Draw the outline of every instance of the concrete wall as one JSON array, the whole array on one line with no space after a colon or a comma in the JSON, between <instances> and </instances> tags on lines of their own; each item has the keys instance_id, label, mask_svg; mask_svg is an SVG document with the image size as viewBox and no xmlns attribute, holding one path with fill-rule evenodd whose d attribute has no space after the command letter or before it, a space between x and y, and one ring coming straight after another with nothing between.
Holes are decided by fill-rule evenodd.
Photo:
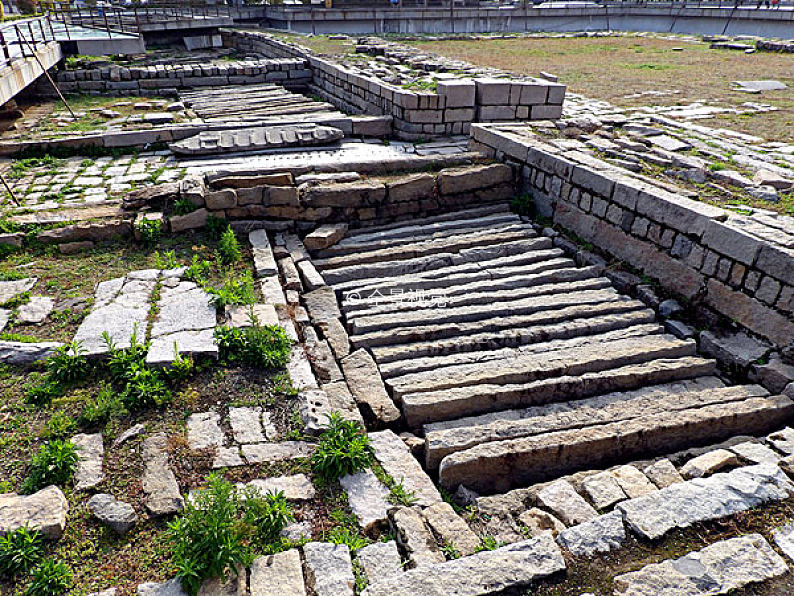
<instances>
[{"instance_id":1,"label":"concrete wall","mask_svg":"<svg viewBox=\"0 0 794 596\"><path fill-rule=\"evenodd\" d=\"M531 7L502 10L496 9L456 8L451 18L448 9L364 9L360 8L324 9L287 8L280 6L269 6L264 11L270 26L305 33L349 33L353 34L412 33L473 33L496 32L610 30L666 32L701 34L757 35L767 37L790 38L794 33L794 12L758 10L748 8L734 11L730 7L722 8L681 8L680 4L660 3L654 6L603 6L568 8Z\"/></svg>"},{"instance_id":2,"label":"concrete wall","mask_svg":"<svg viewBox=\"0 0 794 596\"><path fill-rule=\"evenodd\" d=\"M34 57L13 59L10 64L0 69L0 106L6 103L44 74ZM36 52L39 59L46 69L51 68L62 59L61 46L56 42L51 42L38 48Z\"/></svg>"},{"instance_id":3,"label":"concrete wall","mask_svg":"<svg viewBox=\"0 0 794 596\"><path fill-rule=\"evenodd\" d=\"M691 200L638 179L627 171L579 151L564 151L545 142L539 137L513 133L508 125L473 125L472 146L496 158L514 162L520 167L523 188L532 194L540 211L580 237L658 280L665 288L691 301L699 301L748 329L782 346L794 342L794 251L749 233L751 228L742 218L717 207Z\"/></svg>"}]
</instances>

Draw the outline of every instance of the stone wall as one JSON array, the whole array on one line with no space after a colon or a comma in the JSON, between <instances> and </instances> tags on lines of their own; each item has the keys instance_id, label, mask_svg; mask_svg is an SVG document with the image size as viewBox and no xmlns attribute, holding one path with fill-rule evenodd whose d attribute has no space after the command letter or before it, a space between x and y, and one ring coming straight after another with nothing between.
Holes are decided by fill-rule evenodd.
<instances>
[{"instance_id":1,"label":"stone wall","mask_svg":"<svg viewBox=\"0 0 794 596\"><path fill-rule=\"evenodd\" d=\"M288 88L305 89L312 77L306 60L299 58L286 58L231 62L216 64L182 64L132 67L110 66L86 69L62 70L57 73L57 81L62 92L92 92L107 95L145 95L160 94L197 87L242 85L272 82Z\"/></svg>"},{"instance_id":2,"label":"stone wall","mask_svg":"<svg viewBox=\"0 0 794 596\"><path fill-rule=\"evenodd\" d=\"M515 81L494 78L456 79L439 82L436 92L407 89L389 84L375 77L363 75L327 59L317 57L305 48L284 42L268 34L248 31L222 30L224 45L246 52L256 52L279 57L306 58L312 73L311 91L341 109L349 112L372 115L392 115L394 132L401 138L410 139L445 135L468 134L472 121L498 121L556 119L560 117L566 89L564 85L538 79Z\"/></svg>"},{"instance_id":3,"label":"stone wall","mask_svg":"<svg viewBox=\"0 0 794 596\"><path fill-rule=\"evenodd\" d=\"M198 208L185 216L170 216L170 229L175 232L204 226L210 215L231 220L251 221L253 226L264 219L272 226L300 223L347 223L352 227L391 222L408 217L430 215L464 207L509 200L515 193L514 176L511 168L502 164L486 164L441 169L437 172L423 172L405 175L396 180L363 179L347 182L317 179L306 182L288 172L258 175L222 175L184 179L179 186L179 194L189 200ZM136 211L148 202L151 207L159 207L155 202L169 192L176 192L176 185L173 190L144 189L125 198L125 208ZM340 175L339 180L345 180L347 175Z\"/></svg>"},{"instance_id":4,"label":"stone wall","mask_svg":"<svg viewBox=\"0 0 794 596\"><path fill-rule=\"evenodd\" d=\"M755 333L783 346L794 342L794 249L776 244L774 229L752 223L748 219L714 206L689 199L640 179L629 172L579 151L560 149L531 134L510 125L473 125L472 146L494 157L516 163L521 169L521 184L533 197L540 212L580 237L658 280L664 287L690 301L698 301Z\"/></svg>"}]
</instances>

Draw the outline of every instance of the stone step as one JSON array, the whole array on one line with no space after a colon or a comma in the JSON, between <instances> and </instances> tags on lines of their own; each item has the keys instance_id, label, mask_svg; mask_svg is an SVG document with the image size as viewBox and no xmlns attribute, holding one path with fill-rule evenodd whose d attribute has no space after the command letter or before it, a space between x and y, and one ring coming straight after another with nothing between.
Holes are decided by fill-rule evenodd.
<instances>
[{"instance_id":1,"label":"stone step","mask_svg":"<svg viewBox=\"0 0 794 596\"><path fill-rule=\"evenodd\" d=\"M353 242L360 238L371 239L377 237L386 238L412 234L416 231L427 231L434 227L442 230L447 222L453 222L479 219L494 215L517 217L509 211L509 206L505 203L496 203L475 208L450 212L428 217L372 226L367 226L349 231L342 243Z\"/></svg>"},{"instance_id":2,"label":"stone step","mask_svg":"<svg viewBox=\"0 0 794 596\"><path fill-rule=\"evenodd\" d=\"M477 246L489 246L501 243L537 237L531 226L522 225L510 230L498 231L470 231L455 235L424 240L418 240L407 245L393 246L368 250L363 249L354 253L322 259L314 259L314 264L324 273L333 269L393 260L399 260L412 259L444 252L453 252Z\"/></svg>"},{"instance_id":3,"label":"stone step","mask_svg":"<svg viewBox=\"0 0 794 596\"><path fill-rule=\"evenodd\" d=\"M466 323L449 322L419 326L398 327L383 331L351 336L350 341L356 347L364 346L368 347L391 346L423 341L432 341L490 332L495 333L513 329L559 325L581 318L592 318L604 315L627 313L639 310L636 301L624 299L590 305L579 305L553 310L542 311L527 315L498 317Z\"/></svg>"},{"instance_id":4,"label":"stone step","mask_svg":"<svg viewBox=\"0 0 794 596\"><path fill-rule=\"evenodd\" d=\"M549 354L517 353L506 358L479 363L449 366L430 371L406 375L386 380L386 385L396 400L407 394L442 390L481 384L510 384L523 383L566 375L580 375L658 359L685 357L695 355L696 345L694 341L683 341L668 335L658 335L645 338L631 338L613 341L608 344L597 344L560 349Z\"/></svg>"},{"instance_id":5,"label":"stone step","mask_svg":"<svg viewBox=\"0 0 794 596\"><path fill-rule=\"evenodd\" d=\"M613 288L594 290L588 290L563 294L544 295L512 300L494 301L490 304L479 304L454 308L448 308L439 304L435 307L421 310L359 317L348 320L348 328L351 334L357 335L377 331L446 322L463 323L502 316L526 315L547 310L552 310L577 305L587 305L618 301L623 302L632 300L619 294ZM642 303L632 301L638 308Z\"/></svg>"},{"instance_id":6,"label":"stone step","mask_svg":"<svg viewBox=\"0 0 794 596\"><path fill-rule=\"evenodd\" d=\"M389 261L344 267L323 272L328 284L335 285L344 282L358 281L369 278L386 276L390 277L442 268L464 263L475 262L520 254L528 251L550 249L552 245L550 238L533 238L512 241L494 245L479 246L462 249L453 253L440 253L402 260Z\"/></svg>"},{"instance_id":7,"label":"stone step","mask_svg":"<svg viewBox=\"0 0 794 596\"><path fill-rule=\"evenodd\" d=\"M561 552L551 535L547 534L490 551L485 551L445 562L425 566L389 576L371 585L363 591L362 596L481 596L504 593L509 589L518 589L565 569L566 565Z\"/></svg>"},{"instance_id":8,"label":"stone step","mask_svg":"<svg viewBox=\"0 0 794 596\"><path fill-rule=\"evenodd\" d=\"M381 376L385 379L464 364L479 363L513 358L533 353L542 354L548 354L557 350L588 346L595 344L633 337L645 337L663 333L663 327L655 324L651 324L620 328L602 333L573 338L563 339L515 347L506 347L426 357L415 357L391 363L378 363Z\"/></svg>"},{"instance_id":9,"label":"stone step","mask_svg":"<svg viewBox=\"0 0 794 596\"><path fill-rule=\"evenodd\" d=\"M510 214L497 214L471 220L456 220L435 224L429 229L413 226L397 229L393 233L383 232L344 238L335 244L325 249L316 251L315 256L319 258L327 258L346 255L363 250L372 250L397 246L419 241L438 239L475 231L502 231L525 226L517 216Z\"/></svg>"},{"instance_id":10,"label":"stone step","mask_svg":"<svg viewBox=\"0 0 794 596\"><path fill-rule=\"evenodd\" d=\"M515 347L554 340L598 334L639 325L647 328L649 334L661 333L661 326L654 324L655 314L651 309L645 309L588 318L574 319L558 324L536 326L529 328L509 328L499 332L478 333L433 341L419 342L372 348L372 353L382 370L385 364L409 359L509 347Z\"/></svg>"},{"instance_id":11,"label":"stone step","mask_svg":"<svg viewBox=\"0 0 794 596\"><path fill-rule=\"evenodd\" d=\"M374 293L378 298L390 296L394 292L398 292L441 289L454 291L459 285L523 275L529 276L575 266L572 260L564 257L564 253L559 249L547 249L528 252L510 257L478 262L472 262L415 273L378 277L333 284L335 289L341 293L343 304L358 302L369 297Z\"/></svg>"},{"instance_id":12,"label":"stone step","mask_svg":"<svg viewBox=\"0 0 794 596\"><path fill-rule=\"evenodd\" d=\"M552 270L539 274L527 275L526 273L495 278L489 277L481 281L475 281L445 288L443 292L443 297L447 306L455 306L492 301L495 291L504 296L514 291L530 291L536 294L551 293L573 289L594 289L607 287L611 284L607 278L597 278L598 269L593 267L579 268L570 268ZM410 299L412 288L400 288L390 290L388 295L384 296L374 304L364 301L343 301L341 308L348 317L427 308L424 301Z\"/></svg>"},{"instance_id":13,"label":"stone step","mask_svg":"<svg viewBox=\"0 0 794 596\"><path fill-rule=\"evenodd\" d=\"M680 558L647 565L639 570L614 577L615 596L627 596L661 594L686 594L692 596L725 594L749 585L784 575L788 572L788 566L781 556L776 553L761 534L750 534L745 536L719 541L699 551L692 552Z\"/></svg>"},{"instance_id":14,"label":"stone step","mask_svg":"<svg viewBox=\"0 0 794 596\"><path fill-rule=\"evenodd\" d=\"M624 461L718 441L736 434L761 434L780 426L794 413L794 403L787 396L754 397L732 402L653 414L630 420L555 432L524 438L487 443L444 457L439 468L440 483L446 490L455 490L460 483L480 493L502 492L516 486L524 486L583 469L606 465L612 462Z\"/></svg>"},{"instance_id":15,"label":"stone step","mask_svg":"<svg viewBox=\"0 0 794 596\"><path fill-rule=\"evenodd\" d=\"M416 428L428 423L511 408L543 404L574 398L582 398L603 393L634 389L644 385L659 384L714 374L716 367L716 362L696 357L658 359L621 366L578 375L571 374L520 384L498 384L486 383L472 386L403 395L401 404L404 417L409 427Z\"/></svg>"},{"instance_id":16,"label":"stone step","mask_svg":"<svg viewBox=\"0 0 794 596\"><path fill-rule=\"evenodd\" d=\"M428 469L435 469L446 455L473 447L487 442L520 438L557 431L637 418L646 415L744 399L770 395L767 391L756 385L732 387L725 387L717 377L699 377L694 379L665 384L648 386L632 391L606 394L584 399L528 408L521 410L511 410L425 425L426 463Z\"/></svg>"}]
</instances>

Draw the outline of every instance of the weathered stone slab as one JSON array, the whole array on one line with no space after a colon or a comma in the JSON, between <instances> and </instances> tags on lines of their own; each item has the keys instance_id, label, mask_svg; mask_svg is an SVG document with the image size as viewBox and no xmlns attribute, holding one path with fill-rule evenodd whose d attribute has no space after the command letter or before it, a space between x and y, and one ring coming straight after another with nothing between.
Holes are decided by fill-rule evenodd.
<instances>
[{"instance_id":1,"label":"weathered stone slab","mask_svg":"<svg viewBox=\"0 0 794 596\"><path fill-rule=\"evenodd\" d=\"M430 527L437 536L441 537L446 544L454 547L461 556L467 556L473 554L477 549L480 543L479 539L466 523L447 502L439 502L426 508L421 512Z\"/></svg>"},{"instance_id":2,"label":"weathered stone slab","mask_svg":"<svg viewBox=\"0 0 794 596\"><path fill-rule=\"evenodd\" d=\"M518 516L519 521L525 526L529 536L534 537L538 536L544 532L551 531L553 536L556 538L558 534L567 527L553 515L536 507L532 507Z\"/></svg>"},{"instance_id":3,"label":"weathered stone slab","mask_svg":"<svg viewBox=\"0 0 794 596\"><path fill-rule=\"evenodd\" d=\"M772 533L772 538L775 543L780 549L790 560L794 561L794 523L789 523L776 529Z\"/></svg>"},{"instance_id":4,"label":"weathered stone slab","mask_svg":"<svg viewBox=\"0 0 794 596\"><path fill-rule=\"evenodd\" d=\"M342 369L349 388L360 408L364 409L363 416L372 418L382 424L387 424L400 419L400 413L387 393L380 376L377 366L369 353L362 348L350 354L341 361Z\"/></svg>"},{"instance_id":5,"label":"weathered stone slab","mask_svg":"<svg viewBox=\"0 0 794 596\"><path fill-rule=\"evenodd\" d=\"M42 324L54 307L55 302L52 298L39 296L32 296L28 302L20 306L17 310L17 319L20 323L27 324Z\"/></svg>"},{"instance_id":6,"label":"weathered stone slab","mask_svg":"<svg viewBox=\"0 0 794 596\"><path fill-rule=\"evenodd\" d=\"M210 329L181 331L153 338L145 361L151 367L167 367L176 359L177 355L182 356L217 358L219 350L214 338L214 329Z\"/></svg>"},{"instance_id":7,"label":"weathered stone slab","mask_svg":"<svg viewBox=\"0 0 794 596\"><path fill-rule=\"evenodd\" d=\"M615 596L650 596L662 594L678 594L690 596L725 594L739 588L788 573L788 567L782 558L777 554L760 534L751 534L715 543L699 551L692 552L680 558L646 566L638 571L617 576L614 580Z\"/></svg>"},{"instance_id":8,"label":"weathered stone slab","mask_svg":"<svg viewBox=\"0 0 794 596\"><path fill-rule=\"evenodd\" d=\"M170 144L170 149L175 153L181 155L208 155L231 152L261 151L267 149L333 144L344 138L344 132L337 128L310 123L278 125L218 131L203 131L196 135Z\"/></svg>"},{"instance_id":9,"label":"weathered stone slab","mask_svg":"<svg viewBox=\"0 0 794 596\"><path fill-rule=\"evenodd\" d=\"M646 467L643 471L647 478L651 480L658 488L664 488L673 484L685 481L669 459L664 458Z\"/></svg>"},{"instance_id":10,"label":"weathered stone slab","mask_svg":"<svg viewBox=\"0 0 794 596\"><path fill-rule=\"evenodd\" d=\"M563 530L557 538L557 542L577 556L589 556L597 552L606 552L620 547L626 539L626 533L621 514L618 510L599 516L591 520Z\"/></svg>"},{"instance_id":11,"label":"weathered stone slab","mask_svg":"<svg viewBox=\"0 0 794 596\"><path fill-rule=\"evenodd\" d=\"M104 450L102 433L94 434L79 434L74 436L71 440L77 449L78 457L78 465L74 480L75 490L86 490L95 487L104 480L103 463Z\"/></svg>"},{"instance_id":12,"label":"weathered stone slab","mask_svg":"<svg viewBox=\"0 0 794 596\"><path fill-rule=\"evenodd\" d=\"M256 463L273 462L310 457L314 449L313 445L304 442L296 441L282 441L284 442L270 443L248 444L242 446L242 453L247 463L251 464Z\"/></svg>"},{"instance_id":13,"label":"weathered stone slab","mask_svg":"<svg viewBox=\"0 0 794 596\"><path fill-rule=\"evenodd\" d=\"M538 493L537 498L539 503L550 510L568 526L576 525L596 518L598 514L574 489L567 481L559 480L549 485Z\"/></svg>"},{"instance_id":14,"label":"weathered stone slab","mask_svg":"<svg viewBox=\"0 0 794 596\"><path fill-rule=\"evenodd\" d=\"M364 547L357 551L356 557L368 579L368 584L372 585L381 581L393 574L401 573L403 571L401 558L394 540L390 540L386 542L377 542Z\"/></svg>"},{"instance_id":15,"label":"weathered stone slab","mask_svg":"<svg viewBox=\"0 0 794 596\"><path fill-rule=\"evenodd\" d=\"M227 325L238 328L253 326L254 318L260 326L271 325L278 325L279 321L278 316L273 304L253 304L255 305L237 306L226 306L226 317Z\"/></svg>"},{"instance_id":16,"label":"weathered stone slab","mask_svg":"<svg viewBox=\"0 0 794 596\"><path fill-rule=\"evenodd\" d=\"M339 242L345 235L349 226L343 222L337 224L325 224L320 226L316 229L305 236L303 242L307 250L320 250L325 249Z\"/></svg>"},{"instance_id":17,"label":"weathered stone slab","mask_svg":"<svg viewBox=\"0 0 794 596\"><path fill-rule=\"evenodd\" d=\"M618 502L627 499L626 495L619 485L615 476L608 472L601 472L587 477L582 483L582 489L596 508L600 510L606 509Z\"/></svg>"},{"instance_id":18,"label":"weathered stone slab","mask_svg":"<svg viewBox=\"0 0 794 596\"><path fill-rule=\"evenodd\" d=\"M339 308L334 290L329 287L323 287L313 291L305 293L303 297L305 304L313 323L317 324L323 321L334 320L339 320L342 316Z\"/></svg>"},{"instance_id":19,"label":"weathered stone slab","mask_svg":"<svg viewBox=\"0 0 794 596\"><path fill-rule=\"evenodd\" d=\"M215 328L216 319L216 311L212 303L211 296L192 282L179 282L178 286L171 288L163 288L158 305L158 313L152 326L151 334L153 338L184 331L195 331Z\"/></svg>"},{"instance_id":20,"label":"weathered stone slab","mask_svg":"<svg viewBox=\"0 0 794 596\"><path fill-rule=\"evenodd\" d=\"M222 447L225 441L225 437L223 432L220 427L220 415L215 412L192 413L188 418L187 423L187 439L189 447L194 450L203 449L213 446Z\"/></svg>"},{"instance_id":21,"label":"weathered stone slab","mask_svg":"<svg viewBox=\"0 0 794 596\"><path fill-rule=\"evenodd\" d=\"M348 503L360 526L364 532L368 532L381 523L385 522L390 504L388 500L389 491L377 478L371 470L364 470L342 477L339 482L347 494Z\"/></svg>"},{"instance_id":22,"label":"weathered stone slab","mask_svg":"<svg viewBox=\"0 0 794 596\"><path fill-rule=\"evenodd\" d=\"M263 411L261 407L229 407L229 420L235 441L239 443L256 443L263 442L267 440L263 431L261 422Z\"/></svg>"},{"instance_id":23,"label":"weathered stone slab","mask_svg":"<svg viewBox=\"0 0 794 596\"><path fill-rule=\"evenodd\" d=\"M549 534L490 551L486 551L444 563L431 565L391 576L367 588L361 596L451 596L450 588L454 586L456 596L477 596L500 593L507 589L521 587L565 569L565 563L559 548Z\"/></svg>"},{"instance_id":24,"label":"weathered stone slab","mask_svg":"<svg viewBox=\"0 0 794 596\"><path fill-rule=\"evenodd\" d=\"M736 454L741 458L755 464L764 463L777 463L781 458L775 451L764 445L751 441L747 441L730 447L730 450Z\"/></svg>"},{"instance_id":25,"label":"weathered stone slab","mask_svg":"<svg viewBox=\"0 0 794 596\"><path fill-rule=\"evenodd\" d=\"M723 449L716 449L691 459L680 470L682 476L687 479L705 477L725 467L734 466L738 465L738 459L735 454L730 451Z\"/></svg>"},{"instance_id":26,"label":"weathered stone slab","mask_svg":"<svg viewBox=\"0 0 794 596\"><path fill-rule=\"evenodd\" d=\"M238 484L238 488L249 487L257 489L263 496L270 492L283 492L285 497L290 500L309 500L315 497L316 492L309 478L304 474L298 474L294 475L274 477L262 479L255 479L244 484Z\"/></svg>"},{"instance_id":27,"label":"weathered stone slab","mask_svg":"<svg viewBox=\"0 0 794 596\"><path fill-rule=\"evenodd\" d=\"M317 289L326 285L325 281L321 275L310 260L304 260L296 264L300 276L303 282L304 287L309 291Z\"/></svg>"},{"instance_id":28,"label":"weathered stone slab","mask_svg":"<svg viewBox=\"0 0 794 596\"><path fill-rule=\"evenodd\" d=\"M630 465L626 465L618 467L611 472L616 479L621 488L629 498L636 498L655 491L656 487L646 476L635 467Z\"/></svg>"},{"instance_id":29,"label":"weathered stone slab","mask_svg":"<svg viewBox=\"0 0 794 596\"><path fill-rule=\"evenodd\" d=\"M387 474L397 482L401 482L405 490L413 493L418 505L425 507L442 501L440 493L419 463L411 454L404 442L391 430L369 433L370 440L375 452L375 456Z\"/></svg>"},{"instance_id":30,"label":"weathered stone slab","mask_svg":"<svg viewBox=\"0 0 794 596\"><path fill-rule=\"evenodd\" d=\"M276 554L258 557L253 562L250 569L250 596L306 596L306 592L300 555L298 549L291 549Z\"/></svg>"},{"instance_id":31,"label":"weathered stone slab","mask_svg":"<svg viewBox=\"0 0 794 596\"><path fill-rule=\"evenodd\" d=\"M132 528L137 521L138 517L133 507L129 504L118 500L108 494L96 494L88 501L87 505L89 509L98 520L107 525L119 535L123 535Z\"/></svg>"},{"instance_id":32,"label":"weathered stone slab","mask_svg":"<svg viewBox=\"0 0 794 596\"><path fill-rule=\"evenodd\" d=\"M409 559L411 567L420 567L445 562L445 557L426 523L419 507L396 507L389 511L389 516L396 539Z\"/></svg>"},{"instance_id":33,"label":"weathered stone slab","mask_svg":"<svg viewBox=\"0 0 794 596\"><path fill-rule=\"evenodd\" d=\"M30 291L37 282L37 278L22 278L24 279L5 281L0 281L0 304L3 304L24 293Z\"/></svg>"},{"instance_id":34,"label":"weathered stone slab","mask_svg":"<svg viewBox=\"0 0 794 596\"><path fill-rule=\"evenodd\" d=\"M276 275L278 271L275 259L269 239L265 229L251 231L249 234L249 241L252 247L255 274L258 278Z\"/></svg>"},{"instance_id":35,"label":"weathered stone slab","mask_svg":"<svg viewBox=\"0 0 794 596\"><path fill-rule=\"evenodd\" d=\"M659 538L674 528L684 528L696 523L731 515L771 501L779 501L794 493L794 486L779 467L773 464L760 464L734 470L727 473L719 473L707 478L678 483L639 498L620 503L615 507L622 511L626 523L634 532L647 539Z\"/></svg>"},{"instance_id":36,"label":"weathered stone slab","mask_svg":"<svg viewBox=\"0 0 794 596\"><path fill-rule=\"evenodd\" d=\"M352 570L352 563L347 545L315 542L310 542L303 547L306 567L308 587L312 590L316 596L353 596L353 588L355 581Z\"/></svg>"},{"instance_id":37,"label":"weathered stone slab","mask_svg":"<svg viewBox=\"0 0 794 596\"><path fill-rule=\"evenodd\" d=\"M146 582L137 586L137 596L188 596L183 590L181 582L177 577L166 582Z\"/></svg>"},{"instance_id":38,"label":"weathered stone slab","mask_svg":"<svg viewBox=\"0 0 794 596\"><path fill-rule=\"evenodd\" d=\"M167 440L165 433L158 433L147 438L143 443L141 447L142 458L144 462L144 470L142 478L142 484L147 509L154 515L165 515L181 511L184 507L184 500L180 493L176 478L168 465Z\"/></svg>"},{"instance_id":39,"label":"weathered stone slab","mask_svg":"<svg viewBox=\"0 0 794 596\"><path fill-rule=\"evenodd\" d=\"M28 527L39 530L44 538L54 540L59 539L64 531L69 505L67 499L59 488L53 485L45 488L31 495L18 495L14 493L0 494L0 535L4 535L21 527Z\"/></svg>"},{"instance_id":40,"label":"weathered stone slab","mask_svg":"<svg viewBox=\"0 0 794 596\"><path fill-rule=\"evenodd\" d=\"M62 344L58 342L47 342L35 343L4 341L0 341L0 362L10 365L19 366L26 366L45 359L51 356Z\"/></svg>"}]
</instances>

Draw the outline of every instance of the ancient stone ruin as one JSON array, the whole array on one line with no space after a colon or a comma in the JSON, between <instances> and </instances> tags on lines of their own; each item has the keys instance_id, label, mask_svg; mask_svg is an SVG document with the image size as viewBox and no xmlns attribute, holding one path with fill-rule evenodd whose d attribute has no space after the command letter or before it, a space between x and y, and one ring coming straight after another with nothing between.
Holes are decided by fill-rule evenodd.
<instances>
[{"instance_id":1,"label":"ancient stone ruin","mask_svg":"<svg viewBox=\"0 0 794 596\"><path fill-rule=\"evenodd\" d=\"M723 116L753 118L779 109L760 100L729 109L710 101L623 107L570 90L564 76L524 69L519 73L426 51L422 43L469 41L471 34L443 37L331 34L305 37L252 24L279 24L284 7L169 9L152 5L151 10L116 7L118 44L150 49L112 51L92 36L100 25L83 15L35 17L54 37L37 39L35 51L57 52L57 65L16 91L0 114L3 194L0 222L0 403L0 593L19 594L49 573L48 594L355 596L529 594L697 595L734 593L792 594L794 553L794 142L732 130ZM651 39L717 51L789 52L790 41L679 37ZM200 533L226 514L227 551ZM7 54L0 80L29 65L32 54ZM63 27L82 32L100 57L58 37ZM15 542L33 533L31 563L13 563ZM545 38L519 35L480 37L483 45ZM345 10L354 23L358 8L330 8L317 23L335 23L333 10ZM554 34L554 39L586 43L602 35ZM651 40L643 34L615 34L614 39Z\"/></svg>"}]
</instances>

